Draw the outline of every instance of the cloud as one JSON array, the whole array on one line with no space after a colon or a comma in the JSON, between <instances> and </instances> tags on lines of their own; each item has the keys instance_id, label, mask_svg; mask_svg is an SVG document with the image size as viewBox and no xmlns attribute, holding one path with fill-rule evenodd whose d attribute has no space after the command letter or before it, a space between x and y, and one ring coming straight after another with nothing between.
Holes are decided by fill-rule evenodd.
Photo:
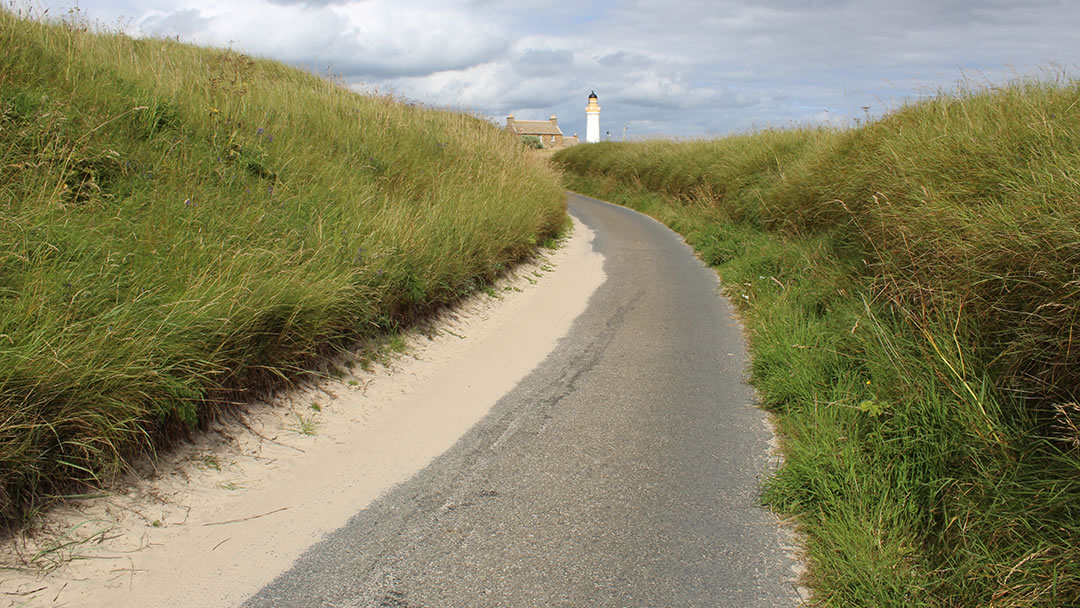
<instances>
[{"instance_id":1,"label":"cloud","mask_svg":"<svg viewBox=\"0 0 1080 608\"><path fill-rule=\"evenodd\" d=\"M231 48L324 72L328 66L338 76L430 104L484 112L499 121L510 111L524 119L544 119L556 113L565 132L584 132L584 106L590 89L600 95L602 127L627 124L631 134L664 133L675 135L736 131L750 127L818 121L841 122L863 117L863 105L878 114L931 90L947 89L966 75L996 83L1055 61L1075 70L1080 59L1074 24L1080 21L1080 0L646 0L583 0L571 3L548 0L149 0L80 0L81 9L93 18L127 15L141 32ZM54 12L67 8L67 0L35 0L55 5Z\"/></svg>"},{"instance_id":2,"label":"cloud","mask_svg":"<svg viewBox=\"0 0 1080 608\"><path fill-rule=\"evenodd\" d=\"M341 5L349 3L350 0L267 0L269 3L278 5L289 6L320 7L324 7L334 5Z\"/></svg>"},{"instance_id":3,"label":"cloud","mask_svg":"<svg viewBox=\"0 0 1080 608\"><path fill-rule=\"evenodd\" d=\"M142 21L141 25L151 33L160 36L178 36L182 38L189 38L206 30L212 22L195 9L185 8L166 14L156 15Z\"/></svg>"},{"instance_id":4,"label":"cloud","mask_svg":"<svg viewBox=\"0 0 1080 608\"><path fill-rule=\"evenodd\" d=\"M608 54L595 58L596 62L603 67L614 69L635 70L642 70L653 66L657 62L652 58L642 53L633 53L622 50Z\"/></svg>"},{"instance_id":5,"label":"cloud","mask_svg":"<svg viewBox=\"0 0 1080 608\"><path fill-rule=\"evenodd\" d=\"M204 44L234 47L256 55L271 57L316 71L323 71L329 66L336 74L349 78L385 79L406 76L423 76L449 70L460 70L489 61L505 53L508 46L505 33L495 27L472 20L460 13L435 9L396 8L392 2L379 0L357 3L278 1L270 3L249 0L216 7L183 8L170 12L151 13L140 20L139 27L156 35L177 35Z\"/></svg>"},{"instance_id":6,"label":"cloud","mask_svg":"<svg viewBox=\"0 0 1080 608\"><path fill-rule=\"evenodd\" d=\"M540 49L528 48L514 63L514 68L520 74L526 76L559 75L564 75L567 69L572 66L574 55L573 51L562 49Z\"/></svg>"}]
</instances>

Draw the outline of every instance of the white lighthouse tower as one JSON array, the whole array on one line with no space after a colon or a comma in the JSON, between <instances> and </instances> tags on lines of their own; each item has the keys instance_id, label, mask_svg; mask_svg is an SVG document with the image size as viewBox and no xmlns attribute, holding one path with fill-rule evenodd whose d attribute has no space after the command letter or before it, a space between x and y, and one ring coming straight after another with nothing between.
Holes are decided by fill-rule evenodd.
<instances>
[{"instance_id":1,"label":"white lighthouse tower","mask_svg":"<svg viewBox=\"0 0 1080 608\"><path fill-rule=\"evenodd\" d=\"M599 113L601 109L597 102L598 98L595 92L591 92L586 109L587 124L586 133L586 143L595 143L600 141Z\"/></svg>"}]
</instances>

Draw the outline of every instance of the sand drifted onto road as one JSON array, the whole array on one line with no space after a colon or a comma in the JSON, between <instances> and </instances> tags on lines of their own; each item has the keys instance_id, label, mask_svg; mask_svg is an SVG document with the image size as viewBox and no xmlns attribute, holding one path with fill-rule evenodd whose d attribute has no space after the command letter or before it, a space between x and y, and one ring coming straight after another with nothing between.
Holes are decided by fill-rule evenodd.
<instances>
[{"instance_id":1,"label":"sand drifted onto road","mask_svg":"<svg viewBox=\"0 0 1080 608\"><path fill-rule=\"evenodd\" d=\"M243 424L231 423L216 428L154 463L156 471L104 496L72 502L46 516L48 534L5 540L5 565L33 566L0 572L0 606L43 606L118 607L177 606L224 607L237 605L290 566L303 551L395 485L406 480L448 449L554 349L604 279L603 257L592 250L592 232L575 219L574 231L564 246L497 287L497 297L479 295L444 316L431 337L411 337L407 354L369 372L357 367L338 378L275 398L273 406L254 405Z\"/></svg>"}]
</instances>

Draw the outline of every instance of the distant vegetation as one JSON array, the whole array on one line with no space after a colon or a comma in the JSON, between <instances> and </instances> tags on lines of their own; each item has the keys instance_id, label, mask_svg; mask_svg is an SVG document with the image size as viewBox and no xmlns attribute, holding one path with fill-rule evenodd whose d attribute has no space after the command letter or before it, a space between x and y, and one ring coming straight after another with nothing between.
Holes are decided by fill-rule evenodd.
<instances>
[{"instance_id":1,"label":"distant vegetation","mask_svg":"<svg viewBox=\"0 0 1080 608\"><path fill-rule=\"evenodd\" d=\"M20 521L47 496L111 476L134 454L153 449L166 434L190 427L259 389L296 376L329 350L388 331L477 289L565 226L564 196L555 173L526 154L518 139L475 117L426 109L383 97L360 96L314 75L226 50L197 48L165 40L92 34L79 22L43 24L0 11L0 524Z\"/></svg>"},{"instance_id":2,"label":"distant vegetation","mask_svg":"<svg viewBox=\"0 0 1080 608\"><path fill-rule=\"evenodd\" d=\"M527 148L534 149L543 149L544 147L542 140L539 136L535 135L524 135L520 137L522 142Z\"/></svg>"},{"instance_id":3,"label":"distant vegetation","mask_svg":"<svg viewBox=\"0 0 1080 608\"><path fill-rule=\"evenodd\" d=\"M1080 603L1080 83L1065 76L1056 82L1024 81L991 90L963 90L914 104L858 128L773 130L712 141L608 143L566 149L553 158L566 169L569 188L648 211L685 235L706 261L717 267L733 300L740 305L753 343L752 378L766 406L778 416L787 462L768 486L767 502L796 517L806 532L817 602L831 606L1065 606Z\"/></svg>"}]
</instances>

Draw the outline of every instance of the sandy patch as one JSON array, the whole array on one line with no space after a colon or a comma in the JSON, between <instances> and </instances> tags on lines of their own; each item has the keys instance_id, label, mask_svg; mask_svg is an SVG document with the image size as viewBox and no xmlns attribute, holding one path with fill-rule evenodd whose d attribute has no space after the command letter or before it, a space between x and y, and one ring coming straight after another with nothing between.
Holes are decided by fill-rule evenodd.
<instances>
[{"instance_id":1,"label":"sandy patch","mask_svg":"<svg viewBox=\"0 0 1080 608\"><path fill-rule=\"evenodd\" d=\"M222 425L157 462L157 471L105 496L73 502L55 510L46 517L51 534L4 541L5 564L34 563L36 570L0 570L0 606L144 607L149 606L236 606L290 566L302 552L396 484L407 480L453 444L552 351L604 279L603 258L591 248L592 232L576 220L573 234L565 245L538 263L519 269L515 277L496 287L497 298L481 294L445 316L432 337L412 336L406 355L375 371L349 370L341 377L275 399L272 407L254 405L245 425Z\"/></svg>"}]
</instances>

